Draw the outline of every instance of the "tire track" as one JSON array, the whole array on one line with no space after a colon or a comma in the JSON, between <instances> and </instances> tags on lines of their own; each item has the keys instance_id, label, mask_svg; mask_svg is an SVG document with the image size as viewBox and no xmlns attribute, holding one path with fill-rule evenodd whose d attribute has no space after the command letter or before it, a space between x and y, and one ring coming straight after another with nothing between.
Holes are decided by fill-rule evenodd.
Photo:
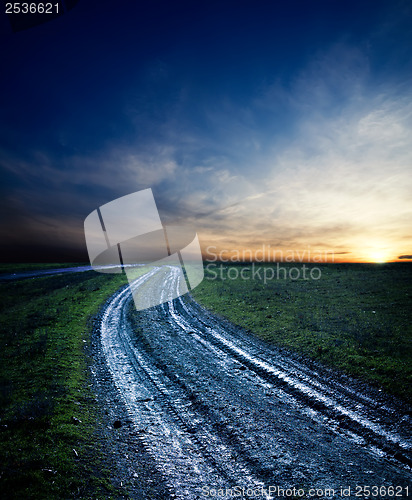
<instances>
[{"instance_id":1,"label":"tire track","mask_svg":"<svg viewBox=\"0 0 412 500\"><path fill-rule=\"evenodd\" d=\"M133 345L126 324L125 307L131 300L130 290L126 288L115 295L107 306L101 322L101 337L104 353L115 383L125 402L132 420L141 433L141 439L147 452L151 455L163 475L171 495L180 498L195 498L192 493L205 485L212 485L223 488L241 483L252 489L265 489L264 483L256 478L240 460L234 463L230 452L223 442L198 418L188 409L192 404L183 392L175 389L163 372L155 368ZM155 269L137 280L133 285L133 292L160 271ZM172 275L166 282L169 286L176 286L173 268Z\"/></svg>"},{"instance_id":2,"label":"tire track","mask_svg":"<svg viewBox=\"0 0 412 500\"><path fill-rule=\"evenodd\" d=\"M411 477L409 468L410 438L407 427L409 416L402 406L353 385L349 379L341 381L263 344L210 314L193 301L182 297L146 311L134 312L130 291L127 287L115 294L105 306L99 326L102 350L112 377L126 407L141 442L167 486L170 498L204 498L202 488L219 488L223 491L240 486L260 493L260 498L268 498L267 489L270 484L288 488L295 485L336 488L348 481L355 481L359 484L407 484ZM150 292L149 280L157 280L165 294L178 287L178 274L174 268L154 269L134 282L132 291ZM395 423L395 415L403 416L401 423Z\"/></svg>"},{"instance_id":3,"label":"tire track","mask_svg":"<svg viewBox=\"0 0 412 500\"><path fill-rule=\"evenodd\" d=\"M400 411L399 408L388 406L382 408L370 397L333 381L323 380L321 384L318 373L313 373L311 378L304 366L279 358L269 363L263 359L260 353L247 341L240 342L232 338L217 325L211 328L203 321L198 307L193 306L191 311L180 296L176 303L167 303L168 312L178 326L184 330L192 332L193 338L202 343L209 342L217 348L231 355L258 375L282 391L294 397L298 402L302 403L306 413L310 411L319 418L319 413L331 420L332 429L338 425L348 431L352 438L362 442L366 440L376 452L385 453L397 460L411 467L412 463L411 453L412 445L410 427L406 426L401 431L391 430L390 426L385 426L385 422L393 423L393 415Z\"/></svg>"}]
</instances>

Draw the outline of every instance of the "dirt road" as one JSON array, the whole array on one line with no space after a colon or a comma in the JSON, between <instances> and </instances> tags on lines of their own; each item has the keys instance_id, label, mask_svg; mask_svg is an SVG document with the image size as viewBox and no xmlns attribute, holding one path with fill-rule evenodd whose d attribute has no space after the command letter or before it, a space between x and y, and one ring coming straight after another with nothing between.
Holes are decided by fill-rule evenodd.
<instances>
[{"instance_id":1,"label":"dirt road","mask_svg":"<svg viewBox=\"0 0 412 500\"><path fill-rule=\"evenodd\" d=\"M292 498L291 493L297 498L407 498L411 493L411 409L375 389L267 345L205 310L187 296L141 312L135 312L129 287L116 292L104 307L94 330L94 373L97 393L108 414L107 436L112 440L123 484L127 483L132 497L139 498ZM163 289L178 287L178 274L172 267L167 270L155 269L137 280L133 288L140 293L149 293L155 279Z\"/></svg>"}]
</instances>

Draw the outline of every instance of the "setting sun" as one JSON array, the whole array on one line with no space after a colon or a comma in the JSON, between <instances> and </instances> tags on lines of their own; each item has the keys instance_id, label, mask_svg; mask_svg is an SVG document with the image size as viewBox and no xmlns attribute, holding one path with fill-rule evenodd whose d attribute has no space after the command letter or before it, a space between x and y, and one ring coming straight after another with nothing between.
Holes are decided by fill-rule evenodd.
<instances>
[{"instance_id":1,"label":"setting sun","mask_svg":"<svg viewBox=\"0 0 412 500\"><path fill-rule=\"evenodd\" d=\"M369 254L369 258L367 260L370 262L377 263L381 263L388 262L389 258L388 252L383 250L375 250Z\"/></svg>"}]
</instances>

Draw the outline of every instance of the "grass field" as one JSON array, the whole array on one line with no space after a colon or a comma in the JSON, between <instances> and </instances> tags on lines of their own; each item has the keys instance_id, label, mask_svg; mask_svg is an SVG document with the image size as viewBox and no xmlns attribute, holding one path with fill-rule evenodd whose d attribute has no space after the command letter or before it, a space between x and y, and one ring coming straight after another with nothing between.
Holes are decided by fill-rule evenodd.
<instances>
[{"instance_id":1,"label":"grass field","mask_svg":"<svg viewBox=\"0 0 412 500\"><path fill-rule=\"evenodd\" d=\"M88 320L96 312L105 299L126 282L124 276L99 274L92 271L4 283L0 284L0 476L1 498L41 499L68 498L118 498L109 480L110 473L106 468L96 432L97 406L89 385L87 349L90 335ZM3 272L16 270L14 265Z\"/></svg>"},{"instance_id":2,"label":"grass field","mask_svg":"<svg viewBox=\"0 0 412 500\"><path fill-rule=\"evenodd\" d=\"M285 271L279 270L276 263L266 264L238 264L208 264L205 270L205 279L192 293L194 298L210 309L257 335L261 338L278 346L287 348L375 384L394 394L412 402L412 264L405 263L383 264L336 264L308 265L305 280L301 264L279 264ZM299 276L292 268L300 268L300 279L290 279ZM316 267L320 270L312 273L314 280L308 271Z\"/></svg>"},{"instance_id":3,"label":"grass field","mask_svg":"<svg viewBox=\"0 0 412 500\"><path fill-rule=\"evenodd\" d=\"M106 299L127 281L124 276L99 274L87 272L0 283L0 489L2 498L46 499L63 498L118 498L119 494L112 485L97 431L98 407L89 385L87 348L90 338L90 319ZM374 265L336 265L317 266L322 271L319 279L273 279L264 281L242 265L223 266L216 277L216 268L206 268L205 280L191 293L204 305L269 342L298 352L382 386L393 393L412 402L411 340L412 336L412 264ZM16 272L16 266L2 267L3 272ZM34 269L22 265L19 270ZM54 264L42 268L63 266ZM269 264L261 264L263 270Z\"/></svg>"}]
</instances>

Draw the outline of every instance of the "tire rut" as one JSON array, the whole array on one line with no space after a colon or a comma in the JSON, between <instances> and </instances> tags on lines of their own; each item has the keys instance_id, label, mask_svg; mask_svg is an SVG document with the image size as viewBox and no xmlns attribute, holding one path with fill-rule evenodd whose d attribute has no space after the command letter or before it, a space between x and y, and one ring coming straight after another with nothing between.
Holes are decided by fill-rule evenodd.
<instances>
[{"instance_id":1,"label":"tire rut","mask_svg":"<svg viewBox=\"0 0 412 500\"><path fill-rule=\"evenodd\" d=\"M337 425L341 430L346 429L353 438L367 443L388 456L410 467L412 466L411 450L412 446L408 425L404 429L402 435L397 431L385 428L384 423L393 423L393 414L405 411L401 407L387 404L380 408L375 400L333 380L324 379L323 384L314 379L318 374L313 374L312 380L308 375L304 366L282 360L273 361L269 364L262 356L270 353L256 350L249 342L242 339L242 348L238 347L225 331L214 321L215 325L211 327L210 316L207 322L203 319L198 304L192 305L192 312L180 297L177 302L168 304L170 315L183 328L201 336L202 341L206 341L232 356L242 364L270 383L291 396L306 409L319 413L330 420L329 426L335 430ZM409 420L410 413L406 409L405 420Z\"/></svg>"},{"instance_id":2,"label":"tire rut","mask_svg":"<svg viewBox=\"0 0 412 500\"><path fill-rule=\"evenodd\" d=\"M127 320L125 312L131 301L130 293L125 289L116 295L107 306L102 318L101 325L102 346L115 383L124 400L132 419L141 434L140 438L146 450L152 457L169 488L171 497L188 498L201 498L193 492L200 489L199 485L218 485L222 488L235 485L241 482L249 488L264 488L264 484L254 477L238 456L235 466L231 453L218 435L207 429L196 414L192 414L188 409L193 404L179 385L173 384L173 377L169 378L138 350L133 344L129 334L131 327ZM154 272L144 276L135 283L136 288L152 276Z\"/></svg>"},{"instance_id":3,"label":"tire rut","mask_svg":"<svg viewBox=\"0 0 412 500\"><path fill-rule=\"evenodd\" d=\"M170 498L201 499L210 488L225 490L240 487L259 492L261 498L268 498L268 485L286 488L296 486L337 489L345 484L410 485L410 446L406 426L410 413L402 404L357 384L348 378L337 380L333 373L295 358L267 345L208 312L187 296L144 311L135 312L130 291L126 288L116 293L105 306L98 327L102 351L112 378L144 449L152 461L153 467L161 476ZM166 278L156 269L136 280L132 287L134 292L138 291L148 279L158 279L165 292L178 288L177 274L172 267ZM395 415L404 415L401 424L394 422Z\"/></svg>"}]
</instances>

